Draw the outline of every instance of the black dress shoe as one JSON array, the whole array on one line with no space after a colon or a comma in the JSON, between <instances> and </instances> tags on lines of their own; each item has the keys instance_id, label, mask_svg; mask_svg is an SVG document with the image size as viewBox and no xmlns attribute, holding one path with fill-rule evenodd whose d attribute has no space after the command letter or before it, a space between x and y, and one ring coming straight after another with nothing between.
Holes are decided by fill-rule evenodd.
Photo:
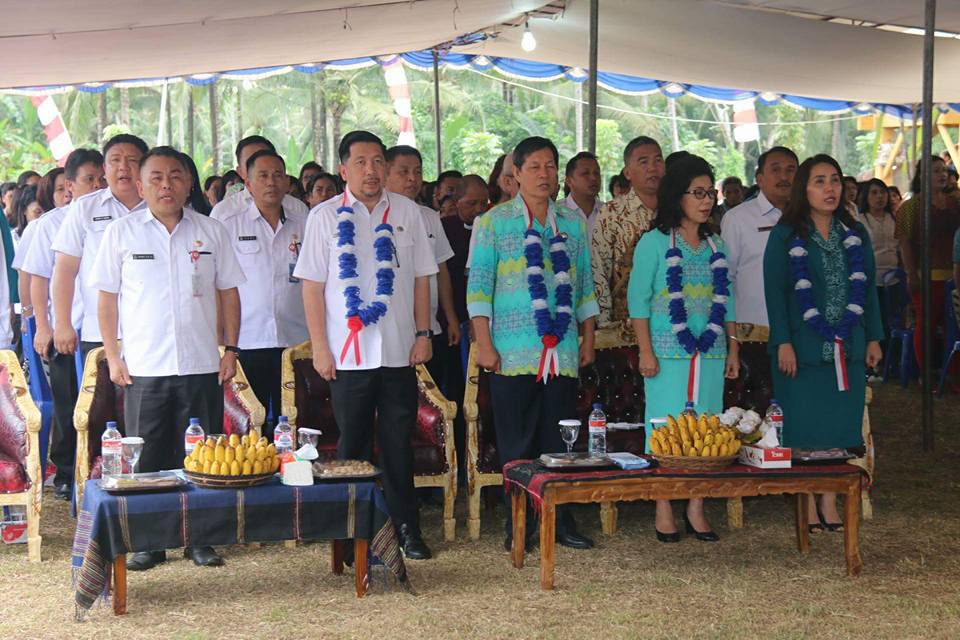
<instances>
[{"instance_id":1,"label":"black dress shoe","mask_svg":"<svg viewBox=\"0 0 960 640\"><path fill-rule=\"evenodd\" d=\"M844 530L844 526L843 522L835 522L837 523L828 522L823 515L823 514L818 505L817 510L818 518L821 524L821 532L824 528L828 531L833 532L841 532Z\"/></svg>"},{"instance_id":2,"label":"black dress shoe","mask_svg":"<svg viewBox=\"0 0 960 640\"><path fill-rule=\"evenodd\" d=\"M401 548L405 557L414 560L424 560L432 558L431 551L422 538L420 531L416 528L408 524L401 524L398 531Z\"/></svg>"},{"instance_id":3,"label":"black dress shoe","mask_svg":"<svg viewBox=\"0 0 960 640\"><path fill-rule=\"evenodd\" d=\"M193 561L196 566L204 566L209 567L222 566L224 563L223 558L215 552L213 548L208 545L203 547L188 547L184 549L184 557Z\"/></svg>"},{"instance_id":4,"label":"black dress shoe","mask_svg":"<svg viewBox=\"0 0 960 640\"><path fill-rule=\"evenodd\" d=\"M678 543L681 538L680 532L664 533L656 529L655 528L656 537L659 542L664 543Z\"/></svg>"},{"instance_id":5,"label":"black dress shoe","mask_svg":"<svg viewBox=\"0 0 960 640\"><path fill-rule=\"evenodd\" d=\"M693 534L698 540L708 542L715 542L719 540L719 536L714 531L710 530L703 532L697 531L685 514L684 518L687 534Z\"/></svg>"},{"instance_id":6,"label":"black dress shoe","mask_svg":"<svg viewBox=\"0 0 960 640\"><path fill-rule=\"evenodd\" d=\"M565 531L556 535L556 542L561 545L569 548L578 549L589 549L595 546L593 540L579 533L575 531Z\"/></svg>"},{"instance_id":7,"label":"black dress shoe","mask_svg":"<svg viewBox=\"0 0 960 640\"><path fill-rule=\"evenodd\" d=\"M54 497L59 500L70 501L72 497L72 489L71 485L65 483L56 486L55 488Z\"/></svg>"},{"instance_id":8,"label":"black dress shoe","mask_svg":"<svg viewBox=\"0 0 960 640\"><path fill-rule=\"evenodd\" d=\"M145 571L150 569L161 563L166 562L166 554L164 550L158 551L149 551L137 552L131 555L127 562L127 569L130 571Z\"/></svg>"}]
</instances>

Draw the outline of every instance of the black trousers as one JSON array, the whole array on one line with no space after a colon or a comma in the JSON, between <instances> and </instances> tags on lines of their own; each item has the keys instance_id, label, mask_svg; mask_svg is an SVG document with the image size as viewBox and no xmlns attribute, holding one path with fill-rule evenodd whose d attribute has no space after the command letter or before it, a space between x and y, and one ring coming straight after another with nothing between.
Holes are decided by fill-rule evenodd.
<instances>
[{"instance_id":1,"label":"black trousers","mask_svg":"<svg viewBox=\"0 0 960 640\"><path fill-rule=\"evenodd\" d=\"M181 376L132 377L132 384L124 389L125 430L127 436L140 436L145 440L137 471L148 472L182 467L184 455L184 433L192 416L198 418L206 434L221 434L223 430L223 392L218 380L218 373Z\"/></svg>"},{"instance_id":2,"label":"black trousers","mask_svg":"<svg viewBox=\"0 0 960 640\"><path fill-rule=\"evenodd\" d=\"M74 354L60 354L51 347L51 352L48 356L51 388L54 412L49 457L57 469L53 484L58 486L64 484L73 485L76 451L76 433L73 420L73 415L78 396L78 385ZM42 376L42 371L36 373Z\"/></svg>"},{"instance_id":3,"label":"black trousers","mask_svg":"<svg viewBox=\"0 0 960 640\"><path fill-rule=\"evenodd\" d=\"M273 426L276 422L281 412L281 364L283 348L268 348L264 349L242 350L239 360L252 390L260 403L264 406L267 416L273 418L265 423L263 433L271 442L273 435Z\"/></svg>"},{"instance_id":4,"label":"black trousers","mask_svg":"<svg viewBox=\"0 0 960 640\"><path fill-rule=\"evenodd\" d=\"M335 419L340 432L337 454L340 459L372 459L375 432L379 453L379 465L383 471L382 480L388 509L395 525L407 524L414 528L419 527L419 515L413 480L413 454L411 438L416 421L418 403L416 371L413 367L381 367L377 369L336 371L336 380L330 380L331 397Z\"/></svg>"},{"instance_id":5,"label":"black trousers","mask_svg":"<svg viewBox=\"0 0 960 640\"><path fill-rule=\"evenodd\" d=\"M490 374L490 387L498 454L502 465L517 459L535 459L544 453L564 452L566 448L561 437L558 424L560 420L575 417L578 383L577 379L563 376L551 378L546 385L536 382L535 375L506 376ZM557 506L557 534L573 530L575 526L572 515L567 507ZM511 532L512 516L511 504L507 502L507 532ZM528 508L527 513L531 514L533 510Z\"/></svg>"}]
</instances>

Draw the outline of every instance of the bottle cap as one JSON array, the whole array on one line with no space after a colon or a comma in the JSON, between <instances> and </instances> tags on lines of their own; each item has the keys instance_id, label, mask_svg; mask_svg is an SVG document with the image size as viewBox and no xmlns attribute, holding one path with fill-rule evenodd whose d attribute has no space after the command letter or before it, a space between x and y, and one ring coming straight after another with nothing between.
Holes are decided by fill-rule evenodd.
<instances>
[{"instance_id":1,"label":"bottle cap","mask_svg":"<svg viewBox=\"0 0 960 640\"><path fill-rule=\"evenodd\" d=\"M593 403L592 407L596 410L601 410L603 405L601 404L603 403Z\"/></svg>"},{"instance_id":2,"label":"bottle cap","mask_svg":"<svg viewBox=\"0 0 960 640\"><path fill-rule=\"evenodd\" d=\"M200 424L200 422L199 418L192 417L190 418L189 419L189 423L191 426Z\"/></svg>"},{"instance_id":3,"label":"bottle cap","mask_svg":"<svg viewBox=\"0 0 960 640\"><path fill-rule=\"evenodd\" d=\"M278 417L278 421L281 423L289 422L287 416L283 415L282 415Z\"/></svg>"},{"instance_id":4,"label":"bottle cap","mask_svg":"<svg viewBox=\"0 0 960 640\"><path fill-rule=\"evenodd\" d=\"M106 424L106 428L109 429L111 428L116 429L117 425L117 421L107 421Z\"/></svg>"}]
</instances>

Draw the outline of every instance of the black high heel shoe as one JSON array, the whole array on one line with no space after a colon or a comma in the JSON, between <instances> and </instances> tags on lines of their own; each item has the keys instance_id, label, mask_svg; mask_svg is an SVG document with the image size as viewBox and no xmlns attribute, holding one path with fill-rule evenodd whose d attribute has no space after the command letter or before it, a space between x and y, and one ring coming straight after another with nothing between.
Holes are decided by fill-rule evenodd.
<instances>
[{"instance_id":1,"label":"black high heel shoe","mask_svg":"<svg viewBox=\"0 0 960 640\"><path fill-rule=\"evenodd\" d=\"M703 532L698 531L694 528L687 515L684 513L684 520L686 527L687 534L693 534L698 540L708 542L715 542L719 540L719 536L714 531L710 530Z\"/></svg>"},{"instance_id":2,"label":"black high heel shoe","mask_svg":"<svg viewBox=\"0 0 960 640\"><path fill-rule=\"evenodd\" d=\"M844 530L844 526L843 522L833 523L826 521L818 504L817 509L817 514L819 519L822 524L821 530L825 527L827 531L834 532L841 532Z\"/></svg>"},{"instance_id":3,"label":"black high heel shoe","mask_svg":"<svg viewBox=\"0 0 960 640\"><path fill-rule=\"evenodd\" d=\"M678 530L678 532L668 533L664 533L660 531L655 528L656 536L657 540L662 543L677 543L681 540L681 535Z\"/></svg>"}]
</instances>

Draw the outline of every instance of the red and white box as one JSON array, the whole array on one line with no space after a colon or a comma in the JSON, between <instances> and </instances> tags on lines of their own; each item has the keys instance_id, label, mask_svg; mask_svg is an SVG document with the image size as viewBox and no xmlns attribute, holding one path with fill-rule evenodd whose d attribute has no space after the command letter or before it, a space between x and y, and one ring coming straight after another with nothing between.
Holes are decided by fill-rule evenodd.
<instances>
[{"instance_id":1,"label":"red and white box","mask_svg":"<svg viewBox=\"0 0 960 640\"><path fill-rule=\"evenodd\" d=\"M788 468L792 467L791 456L791 449L783 447L769 448L763 448L751 445L743 445L739 451L739 462L746 465L767 469Z\"/></svg>"}]
</instances>

